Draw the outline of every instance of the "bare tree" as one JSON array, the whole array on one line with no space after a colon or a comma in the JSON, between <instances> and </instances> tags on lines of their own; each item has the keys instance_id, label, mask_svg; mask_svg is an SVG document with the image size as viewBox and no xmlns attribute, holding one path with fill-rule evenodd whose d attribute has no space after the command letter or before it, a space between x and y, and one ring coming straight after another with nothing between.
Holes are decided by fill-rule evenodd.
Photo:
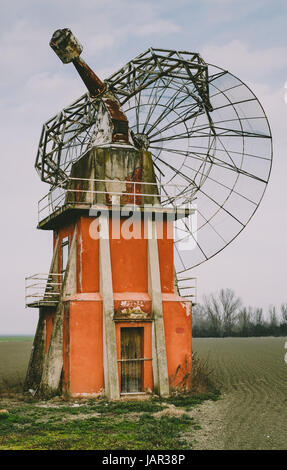
<instances>
[{"instance_id":1,"label":"bare tree","mask_svg":"<svg viewBox=\"0 0 287 470\"><path fill-rule=\"evenodd\" d=\"M262 326L264 322L263 315L263 309L261 308L256 308L254 311L254 321L255 325L260 326Z\"/></svg>"},{"instance_id":2,"label":"bare tree","mask_svg":"<svg viewBox=\"0 0 287 470\"><path fill-rule=\"evenodd\" d=\"M206 321L206 317L204 309L202 305L198 304L197 304L193 307L192 314L192 332L194 336L200 336L204 335L204 331L206 330L206 324L205 326Z\"/></svg>"},{"instance_id":3,"label":"bare tree","mask_svg":"<svg viewBox=\"0 0 287 470\"><path fill-rule=\"evenodd\" d=\"M216 298L213 293L208 296L204 296L203 299L204 303L203 304L203 309L204 309L207 320L210 326L211 334L214 336L222 336L222 318L220 310L220 307Z\"/></svg>"},{"instance_id":4,"label":"bare tree","mask_svg":"<svg viewBox=\"0 0 287 470\"><path fill-rule=\"evenodd\" d=\"M272 334L276 334L276 331L278 324L276 312L276 310L275 306L271 305L269 308L268 312L269 314L269 323L270 331Z\"/></svg>"},{"instance_id":5,"label":"bare tree","mask_svg":"<svg viewBox=\"0 0 287 470\"><path fill-rule=\"evenodd\" d=\"M287 323L287 303L283 304L282 303L280 309L281 313L282 321L283 323Z\"/></svg>"},{"instance_id":6,"label":"bare tree","mask_svg":"<svg viewBox=\"0 0 287 470\"><path fill-rule=\"evenodd\" d=\"M230 289L221 289L219 293L219 300L221 304L222 308L223 323L224 335L226 336L230 336L238 314L239 309L242 303L240 298L236 297L235 292Z\"/></svg>"},{"instance_id":7,"label":"bare tree","mask_svg":"<svg viewBox=\"0 0 287 470\"><path fill-rule=\"evenodd\" d=\"M242 336L247 336L250 328L253 311L251 307L244 307L239 311L237 319L238 322L239 332Z\"/></svg>"},{"instance_id":8,"label":"bare tree","mask_svg":"<svg viewBox=\"0 0 287 470\"><path fill-rule=\"evenodd\" d=\"M238 311L241 305L241 301L235 294L231 289L221 289L218 295L212 294L208 296L204 296L203 308L206 316L209 322L212 334L216 336L228 336L230 335L235 324L236 318L238 314Z\"/></svg>"},{"instance_id":9,"label":"bare tree","mask_svg":"<svg viewBox=\"0 0 287 470\"><path fill-rule=\"evenodd\" d=\"M241 301L231 289L222 289L216 294L211 294L208 296L204 296L202 305L197 305L193 324L195 325L195 335L202 336L215 336L219 337L228 336L283 336L287 336L287 303L283 303L280 307L281 317L277 315L276 306L270 305L268 311L268 318L264 318L262 308L254 307L256 308L242 306Z\"/></svg>"}]
</instances>

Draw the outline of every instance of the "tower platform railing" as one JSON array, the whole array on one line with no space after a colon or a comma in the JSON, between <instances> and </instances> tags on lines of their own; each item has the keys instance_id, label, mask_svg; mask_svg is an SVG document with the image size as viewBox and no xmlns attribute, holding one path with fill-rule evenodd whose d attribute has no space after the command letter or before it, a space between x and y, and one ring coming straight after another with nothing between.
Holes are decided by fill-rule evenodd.
<instances>
[{"instance_id":1,"label":"tower platform railing","mask_svg":"<svg viewBox=\"0 0 287 470\"><path fill-rule=\"evenodd\" d=\"M25 277L25 308L30 307L38 308L41 307L54 307L58 304L62 281L62 273L38 273ZM188 277L178 276L175 281L175 289L182 298L187 301L192 301L192 304L196 304L197 290L197 277Z\"/></svg>"},{"instance_id":2,"label":"tower platform railing","mask_svg":"<svg viewBox=\"0 0 287 470\"><path fill-rule=\"evenodd\" d=\"M192 301L193 305L197 303L197 278L195 277L178 275L175 281L175 285L178 292L181 297L188 301Z\"/></svg>"},{"instance_id":3,"label":"tower platform railing","mask_svg":"<svg viewBox=\"0 0 287 470\"><path fill-rule=\"evenodd\" d=\"M33 307L37 308L42 306L51 307L56 306L59 300L60 291L62 282L62 274L58 273L52 273L48 274L44 273L38 273L25 277L25 307Z\"/></svg>"},{"instance_id":4,"label":"tower platform railing","mask_svg":"<svg viewBox=\"0 0 287 470\"><path fill-rule=\"evenodd\" d=\"M61 212L67 208L75 208L88 209L97 204L103 205L108 207L123 206L128 206L134 210L148 206L163 208L167 211L182 208L188 208L192 205L194 189L186 188L186 185L155 183L150 183L138 181L120 180L107 180L84 178L76 178L70 177L65 182L61 183L54 187L43 197L38 201L38 221L39 223L57 213Z\"/></svg>"}]
</instances>

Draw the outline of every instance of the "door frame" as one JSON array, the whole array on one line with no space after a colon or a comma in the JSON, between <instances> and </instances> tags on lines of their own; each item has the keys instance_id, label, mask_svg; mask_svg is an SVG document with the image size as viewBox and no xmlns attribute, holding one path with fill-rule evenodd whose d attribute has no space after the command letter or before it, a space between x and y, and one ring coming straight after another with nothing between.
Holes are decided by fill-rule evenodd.
<instances>
[{"instance_id":1,"label":"door frame","mask_svg":"<svg viewBox=\"0 0 287 470\"><path fill-rule=\"evenodd\" d=\"M152 357L152 321L135 321L131 322L123 320L119 321L116 321L117 353L118 370L120 393L122 395L137 394L141 394L152 393L153 389ZM121 392L121 328L134 328L143 327L142 361L142 392Z\"/></svg>"}]
</instances>

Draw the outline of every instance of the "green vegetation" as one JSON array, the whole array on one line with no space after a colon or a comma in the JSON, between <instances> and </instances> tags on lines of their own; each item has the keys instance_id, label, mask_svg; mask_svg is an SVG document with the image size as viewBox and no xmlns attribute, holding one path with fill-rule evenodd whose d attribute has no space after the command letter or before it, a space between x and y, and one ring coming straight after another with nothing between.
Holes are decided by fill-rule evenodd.
<instances>
[{"instance_id":1,"label":"green vegetation","mask_svg":"<svg viewBox=\"0 0 287 470\"><path fill-rule=\"evenodd\" d=\"M68 403L58 402L38 403L16 402L8 404L4 401L1 405L9 405L9 414L0 414L0 449L12 450L21 449L85 449L89 450L104 449L155 449L192 449L192 441L198 425L181 407L188 404L189 408L201 402L203 399L194 400L190 397L186 397L186 401L178 399L178 405L171 408L170 404L173 400L166 402L153 398L143 401L107 402L103 400L90 400L86 403Z\"/></svg>"},{"instance_id":2,"label":"green vegetation","mask_svg":"<svg viewBox=\"0 0 287 470\"><path fill-rule=\"evenodd\" d=\"M21 394L25 375L33 341L10 341L0 343L0 410L7 409L9 413L0 413L0 450L33 449L51 450L78 449L94 450L99 449L151 450L156 449L191 449L199 426L192 416L188 414L194 407L199 405L205 400L217 400L218 394L211 386L208 365L195 360L194 373L197 369L197 383L204 387L204 393L198 393L195 388L192 394L174 396L164 399L152 396L143 400L126 400L111 402L102 399L76 400L66 401L59 398L45 402L40 402L31 396ZM208 379L204 376L208 373Z\"/></svg>"},{"instance_id":3,"label":"green vegetation","mask_svg":"<svg viewBox=\"0 0 287 470\"><path fill-rule=\"evenodd\" d=\"M203 394L191 394L172 396L168 398L167 397L164 401L169 404L173 404L174 406L182 408L187 411L190 411L194 406L199 405L205 401L206 400L210 400L215 401L219 399L220 397L220 392L216 390L216 391Z\"/></svg>"}]
</instances>

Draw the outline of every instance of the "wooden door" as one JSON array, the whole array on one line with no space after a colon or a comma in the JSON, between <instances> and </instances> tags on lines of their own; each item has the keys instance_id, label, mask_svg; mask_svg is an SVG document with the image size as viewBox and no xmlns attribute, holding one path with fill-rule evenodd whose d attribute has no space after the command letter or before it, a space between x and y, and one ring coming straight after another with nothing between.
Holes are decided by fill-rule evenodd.
<instances>
[{"instance_id":1,"label":"wooden door","mask_svg":"<svg viewBox=\"0 0 287 470\"><path fill-rule=\"evenodd\" d=\"M143 357L143 327L127 327L125 328L121 328L121 392L125 393L142 392L142 379Z\"/></svg>"}]
</instances>

